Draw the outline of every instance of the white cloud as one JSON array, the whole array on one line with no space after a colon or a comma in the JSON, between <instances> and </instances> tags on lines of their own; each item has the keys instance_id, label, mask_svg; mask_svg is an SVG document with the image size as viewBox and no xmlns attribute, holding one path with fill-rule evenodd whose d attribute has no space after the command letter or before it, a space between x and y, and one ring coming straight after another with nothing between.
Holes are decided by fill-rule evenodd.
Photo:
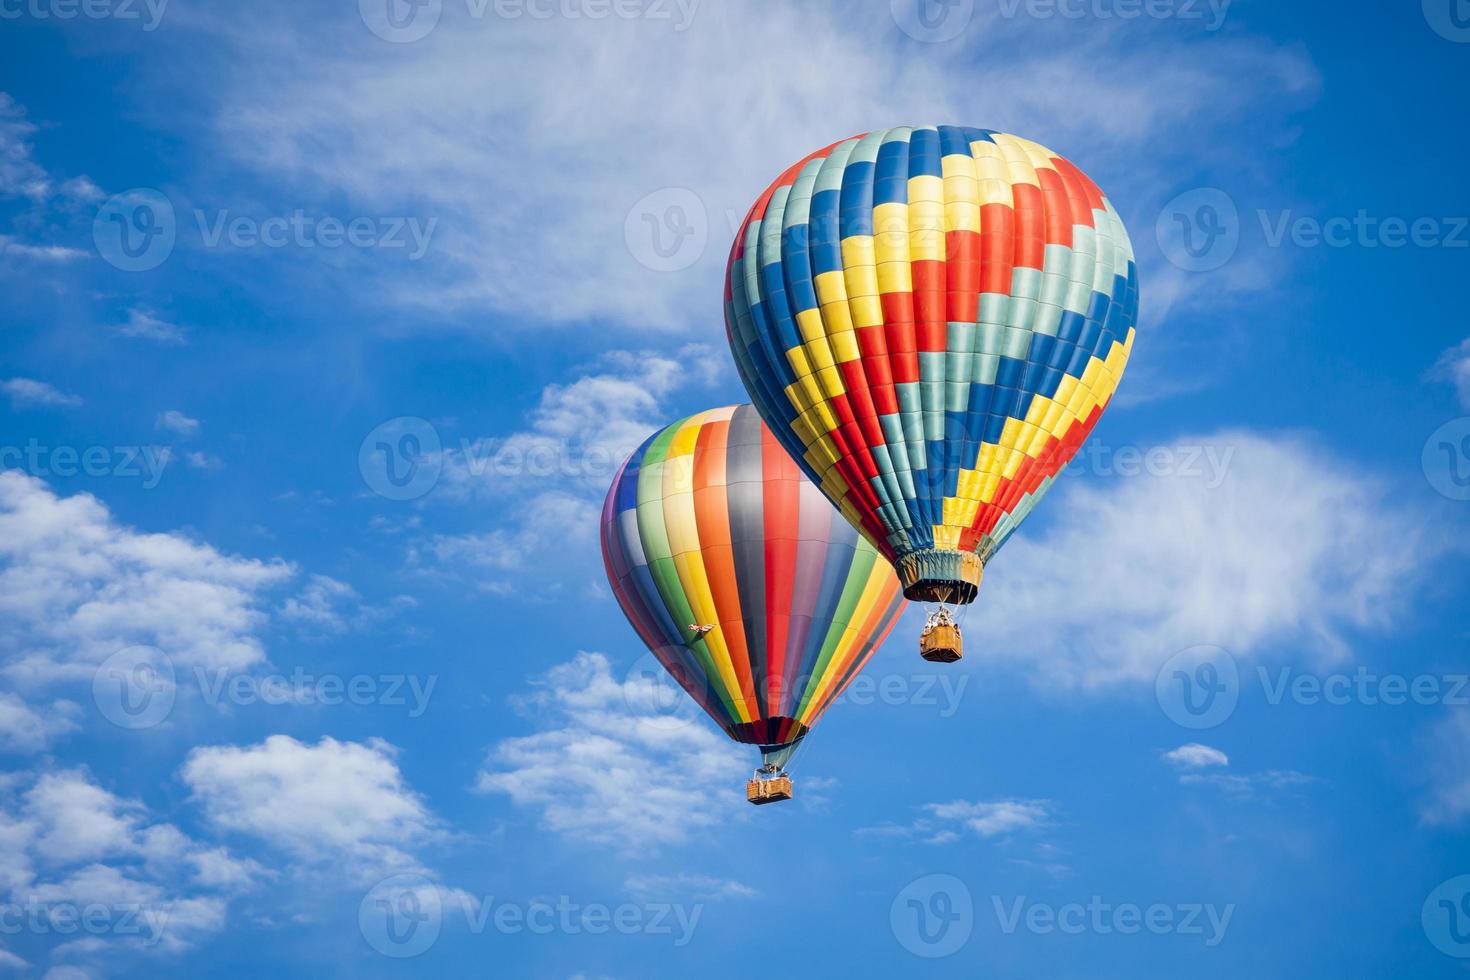
<instances>
[{"instance_id":1,"label":"white cloud","mask_svg":"<svg viewBox=\"0 0 1470 980\"><path fill-rule=\"evenodd\" d=\"M632 897L641 901L658 901L663 902L694 901L706 902L727 899L755 898L760 895L758 891L741 882L716 878L708 875L679 873L662 875L639 874L628 877L623 885Z\"/></svg>"},{"instance_id":2,"label":"white cloud","mask_svg":"<svg viewBox=\"0 0 1470 980\"><path fill-rule=\"evenodd\" d=\"M1061 485L1041 506L1050 520L1044 532L1027 525L992 562L968 623L987 635L980 655L1046 664L1045 679L1062 684L1096 685L1152 679L1159 666L1180 649L1202 644L1218 644L1238 656L1264 655L1284 643L1296 643L1328 660L1346 656L1345 633L1382 628L1393 622L1443 545L1425 535L1420 518L1385 485L1296 437L1274 437L1236 430L1159 447L1168 464L1134 477L1114 476L1101 484ZM1224 475L1213 475L1200 448L1214 450Z\"/></svg>"},{"instance_id":3,"label":"white cloud","mask_svg":"<svg viewBox=\"0 0 1470 980\"><path fill-rule=\"evenodd\" d=\"M506 794L515 805L538 811L544 829L577 840L628 851L685 842L740 817L744 801L740 790L753 750L744 759L739 748L692 707L688 714L660 714L654 680L641 673L620 681L613 677L611 664L603 654L584 652L541 677L528 704L542 729L532 735L503 739L491 749L476 784L479 791Z\"/></svg>"},{"instance_id":4,"label":"white cloud","mask_svg":"<svg viewBox=\"0 0 1470 980\"><path fill-rule=\"evenodd\" d=\"M618 467L651 433L677 419L669 405L688 390L708 388L731 370L726 353L703 344L687 344L672 353L613 351L602 356L596 369L569 382L546 385L524 428L501 437L479 439L446 452L441 487L450 499L484 499L496 502L497 526L467 533L431 535L414 540L408 547L408 562L416 571L471 583L496 595L525 591L524 569L534 564L538 571L535 595L544 599L569 588L583 594L601 589L601 565L597 549L597 530L602 499Z\"/></svg>"},{"instance_id":5,"label":"white cloud","mask_svg":"<svg viewBox=\"0 0 1470 980\"><path fill-rule=\"evenodd\" d=\"M136 307L129 311L127 322L116 328L119 334L126 337L153 341L165 345L179 345L185 343L185 332L182 327L159 318L154 311L141 307Z\"/></svg>"},{"instance_id":6,"label":"white cloud","mask_svg":"<svg viewBox=\"0 0 1470 980\"><path fill-rule=\"evenodd\" d=\"M1183 785L1206 785L1213 786L1238 799L1250 799L1269 791L1279 792L1293 790L1320 782L1318 778L1298 771L1273 769L1249 774L1239 774L1215 772L1188 772L1181 774L1179 781Z\"/></svg>"},{"instance_id":7,"label":"white cloud","mask_svg":"<svg viewBox=\"0 0 1470 980\"><path fill-rule=\"evenodd\" d=\"M102 503L87 493L60 498L40 480L12 470L0 472L0 614L8 626L0 642L6 672L16 678L42 681L60 676L91 680L92 667L120 649L136 645L155 646L180 666L240 669L265 659L258 631L265 625L264 594L294 574L290 565L231 556L178 534L140 532L118 523Z\"/></svg>"},{"instance_id":8,"label":"white cloud","mask_svg":"<svg viewBox=\"0 0 1470 980\"><path fill-rule=\"evenodd\" d=\"M27 120L24 109L7 93L0 92L0 197L27 197L33 200L43 200L51 193L51 183L45 170L31 158L30 138L36 131L36 126Z\"/></svg>"},{"instance_id":9,"label":"white cloud","mask_svg":"<svg viewBox=\"0 0 1470 980\"><path fill-rule=\"evenodd\" d=\"M468 582L499 596L526 592L526 569L537 568L534 596L548 600L564 590L563 577L601 577L601 564L596 562L599 506L587 498L559 492L548 492L527 499L511 513L505 527L461 535L434 535L415 542L408 549L409 565L418 571L456 581Z\"/></svg>"},{"instance_id":10,"label":"white cloud","mask_svg":"<svg viewBox=\"0 0 1470 980\"><path fill-rule=\"evenodd\" d=\"M1048 800L1011 798L993 801L957 801L926 804L919 808L923 815L906 825L892 823L874 827L860 828L855 834L860 837L885 838L913 838L929 844L948 844L960 839L965 831L985 839L1006 838L1015 834L1040 830L1052 819L1052 805Z\"/></svg>"},{"instance_id":11,"label":"white cloud","mask_svg":"<svg viewBox=\"0 0 1470 980\"><path fill-rule=\"evenodd\" d=\"M1177 767L1189 769L1199 769L1214 766L1229 766L1229 760L1225 753L1215 748L1198 743L1187 743L1164 754L1164 759Z\"/></svg>"},{"instance_id":12,"label":"white cloud","mask_svg":"<svg viewBox=\"0 0 1470 980\"><path fill-rule=\"evenodd\" d=\"M1430 795L1421 808L1421 817L1427 824L1449 826L1463 823L1470 815L1470 710L1459 710L1453 712L1434 728L1426 754L1431 780Z\"/></svg>"},{"instance_id":13,"label":"white cloud","mask_svg":"<svg viewBox=\"0 0 1470 980\"><path fill-rule=\"evenodd\" d=\"M1443 352L1431 372L1431 378L1448 382L1455 387L1459 403L1462 409L1470 410L1470 338L1458 345Z\"/></svg>"},{"instance_id":14,"label":"white cloud","mask_svg":"<svg viewBox=\"0 0 1470 980\"><path fill-rule=\"evenodd\" d=\"M191 752L180 774L215 827L250 835L311 865L340 867L362 878L399 870L421 870L411 850L436 836L436 823L422 799L408 787L395 760L396 749L384 741L344 742L325 736L313 746L284 735L274 735L255 745L202 747Z\"/></svg>"},{"instance_id":15,"label":"white cloud","mask_svg":"<svg viewBox=\"0 0 1470 980\"><path fill-rule=\"evenodd\" d=\"M201 427L201 423L196 419L192 418L177 410L167 410L156 417L155 424L158 429L171 432L185 438L191 438L197 435Z\"/></svg>"},{"instance_id":16,"label":"white cloud","mask_svg":"<svg viewBox=\"0 0 1470 980\"><path fill-rule=\"evenodd\" d=\"M61 391L50 384L32 379L20 377L0 381L0 391L8 396L14 408L39 407L76 407L82 405L82 400L79 396Z\"/></svg>"},{"instance_id":17,"label":"white cloud","mask_svg":"<svg viewBox=\"0 0 1470 980\"><path fill-rule=\"evenodd\" d=\"M471 17L448 5L432 35L412 45L383 44L359 28L360 44L326 41L316 18L276 21L269 44L231 20L202 14L192 20L234 46L234 60L212 59L208 96L216 97L217 145L247 167L302 194L346 193L361 212L446 217L428 260L412 265L413 279L385 278L392 299L442 310L489 307L530 315L526 321L612 319L640 327L705 328L688 319L688 309L712 310L733 228L758 193L782 168L822 144L878 125L953 120L1035 135L1095 173L1111 173L1114 198L1148 207L1169 174L1194 171L1174 165L1200 145L1231 152L1228 136L1248 119L1260 145L1287 141L1289 109L1314 97L1317 75L1301 51L1243 37L1216 36L1209 45L1180 45L1175 34L1135 22L1127 31L978 18L961 43L918 46L897 29L885 5L705 5L685 31L668 21ZM652 250L635 205L646 195L685 188L686 223L697 228L673 272L651 271L634 258ZM1151 236L1149 214L1134 233ZM507 79L538 79L532 89Z\"/></svg>"},{"instance_id":18,"label":"white cloud","mask_svg":"<svg viewBox=\"0 0 1470 980\"><path fill-rule=\"evenodd\" d=\"M53 738L78 728L74 719L82 712L75 702L59 700L38 712L14 693L0 691L0 750L13 752L30 753L46 748Z\"/></svg>"},{"instance_id":19,"label":"white cloud","mask_svg":"<svg viewBox=\"0 0 1470 980\"><path fill-rule=\"evenodd\" d=\"M87 253L78 249L56 245L38 245L22 242L10 235L0 233L0 255L16 256L23 259L46 262L69 262L88 257Z\"/></svg>"},{"instance_id":20,"label":"white cloud","mask_svg":"<svg viewBox=\"0 0 1470 980\"><path fill-rule=\"evenodd\" d=\"M193 469L209 472L218 471L224 467L224 463L218 456L200 451L189 451L184 454L186 465Z\"/></svg>"},{"instance_id":21,"label":"white cloud","mask_svg":"<svg viewBox=\"0 0 1470 980\"><path fill-rule=\"evenodd\" d=\"M103 905L115 910L117 928L52 948L53 957L107 960L121 947L135 951L174 952L194 945L224 928L229 897L254 886L265 872L253 862L235 858L225 849L202 846L170 824L154 821L142 802L120 798L101 786L83 769L17 775L0 794L0 840L5 844L0 866L0 900L16 903ZM207 877L196 871L202 862L212 869Z\"/></svg>"},{"instance_id":22,"label":"white cloud","mask_svg":"<svg viewBox=\"0 0 1470 980\"><path fill-rule=\"evenodd\" d=\"M683 391L710 387L724 377L735 380L727 353L704 344L688 344L669 354L652 351L613 351L603 355L596 370L566 384L547 384L524 429L503 437L480 439L447 454L443 485L450 494L522 494L529 489L563 488L600 497L620 465L651 433L676 419L667 417L669 400Z\"/></svg>"}]
</instances>

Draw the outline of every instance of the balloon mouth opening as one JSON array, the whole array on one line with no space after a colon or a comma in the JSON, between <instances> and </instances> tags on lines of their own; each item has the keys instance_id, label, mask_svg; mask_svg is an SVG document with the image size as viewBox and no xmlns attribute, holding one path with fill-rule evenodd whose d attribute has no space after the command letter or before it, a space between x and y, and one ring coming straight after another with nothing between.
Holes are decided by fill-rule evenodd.
<instances>
[{"instance_id":1,"label":"balloon mouth opening","mask_svg":"<svg viewBox=\"0 0 1470 980\"><path fill-rule=\"evenodd\" d=\"M783 770L794 755L804 735L790 742L773 745L759 745L762 758L762 769L777 772Z\"/></svg>"},{"instance_id":2,"label":"balloon mouth opening","mask_svg":"<svg viewBox=\"0 0 1470 980\"><path fill-rule=\"evenodd\" d=\"M983 573L983 563L975 553L926 549L901 556L895 564L902 585L905 598L911 601L968 604L976 598Z\"/></svg>"}]
</instances>

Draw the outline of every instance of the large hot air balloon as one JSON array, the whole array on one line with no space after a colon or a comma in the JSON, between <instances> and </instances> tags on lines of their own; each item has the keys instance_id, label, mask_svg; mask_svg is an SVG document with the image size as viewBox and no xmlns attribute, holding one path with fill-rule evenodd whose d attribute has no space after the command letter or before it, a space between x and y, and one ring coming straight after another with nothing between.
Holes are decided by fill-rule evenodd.
<instances>
[{"instance_id":1,"label":"large hot air balloon","mask_svg":"<svg viewBox=\"0 0 1470 980\"><path fill-rule=\"evenodd\" d=\"M966 127L891 128L837 142L794 164L757 199L734 242L725 280L727 333L742 379L764 420L813 481L894 565L910 600L967 603L975 597L985 565L1049 489L1109 404L1132 347L1137 305L1136 269L1123 222L1099 189L1075 165L1036 143L1008 134ZM952 643L931 659L958 657L957 629ZM941 606L939 627L954 627Z\"/></svg>"},{"instance_id":2,"label":"large hot air balloon","mask_svg":"<svg viewBox=\"0 0 1470 980\"><path fill-rule=\"evenodd\" d=\"M796 748L839 693L861 671L897 620L904 604L893 569L834 509L803 475L750 405L709 410L671 425L649 438L627 461L614 479L602 511L601 538L608 579L629 621L659 661L732 739L760 747L763 764L747 790L756 804L790 797L790 782L783 770Z\"/></svg>"}]
</instances>

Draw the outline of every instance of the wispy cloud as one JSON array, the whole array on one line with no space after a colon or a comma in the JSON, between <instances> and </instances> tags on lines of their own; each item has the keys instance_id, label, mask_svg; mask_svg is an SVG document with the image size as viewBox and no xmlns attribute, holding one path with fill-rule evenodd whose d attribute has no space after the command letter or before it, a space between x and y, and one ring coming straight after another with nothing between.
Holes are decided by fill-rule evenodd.
<instances>
[{"instance_id":1,"label":"wispy cloud","mask_svg":"<svg viewBox=\"0 0 1470 980\"><path fill-rule=\"evenodd\" d=\"M1129 31L980 19L961 42L915 47L880 5L836 8L812 5L702 5L686 31L665 22L473 18L446 7L432 36L414 45L384 45L360 29L360 44L322 31L319 17L277 20L270 46L232 20L202 14L191 23L234 47L230 64L211 63L211 86L217 145L250 170L310 198L342 192L362 211L426 216L451 215L427 260L382 281L392 300L446 314L489 307L527 316L525 324L572 320L687 331L717 317L723 259L744 210L783 167L824 143L879 126L953 120L1037 136L1101 177L1145 241L1168 173L1199 143L1215 146L1225 158L1243 120L1265 141L1287 139L1286 113L1314 97L1318 75L1302 52L1253 38L1216 36L1209 45L1181 45L1175 35L1131 23ZM504 86L505 77L542 79L533 90ZM1210 276L1187 284L1209 290Z\"/></svg>"},{"instance_id":2,"label":"wispy cloud","mask_svg":"<svg viewBox=\"0 0 1470 980\"><path fill-rule=\"evenodd\" d=\"M1159 666L1180 649L1202 644L1219 644L1239 656L1261 655L1280 643L1298 643L1328 661L1345 656L1347 635L1392 624L1444 546L1425 533L1426 521L1387 484L1300 438L1233 430L1198 438L1182 438L1164 449L1172 463L1158 472L1061 487L1043 504L1051 522L1043 532L1024 528L991 563L970 622L987 631L986 656L1044 662L1049 682L1089 686L1152 679ZM1202 460L1201 447L1215 449L1224 471L1212 475Z\"/></svg>"},{"instance_id":3,"label":"wispy cloud","mask_svg":"<svg viewBox=\"0 0 1470 980\"><path fill-rule=\"evenodd\" d=\"M1199 743L1187 743L1164 754L1164 759L1177 767L1185 769L1202 769L1215 766L1224 767L1229 765L1228 755L1218 749Z\"/></svg>"},{"instance_id":4,"label":"wispy cloud","mask_svg":"<svg viewBox=\"0 0 1470 980\"><path fill-rule=\"evenodd\" d=\"M1295 790L1322 782L1318 778L1298 771L1274 769L1244 774L1217 772L1187 772L1180 775L1179 780L1182 785L1206 785L1216 787L1228 794L1239 799L1249 799L1270 791L1286 791Z\"/></svg>"},{"instance_id":5,"label":"wispy cloud","mask_svg":"<svg viewBox=\"0 0 1470 980\"><path fill-rule=\"evenodd\" d=\"M503 739L492 747L475 784L480 792L504 794L516 805L537 812L545 830L577 840L631 852L685 842L712 828L740 818L744 800L740 790L747 760L729 739L703 718L661 713L653 707L661 701L654 681L641 674L618 681L607 658L600 653L582 653L540 677L526 702L541 729L530 735Z\"/></svg>"},{"instance_id":6,"label":"wispy cloud","mask_svg":"<svg viewBox=\"0 0 1470 980\"><path fill-rule=\"evenodd\" d=\"M685 873L671 874L640 874L631 876L625 880L624 886L630 895L639 900L682 901L696 901L705 902L729 899L745 899L759 897L759 892L742 882L716 878L711 876Z\"/></svg>"},{"instance_id":7,"label":"wispy cloud","mask_svg":"<svg viewBox=\"0 0 1470 980\"><path fill-rule=\"evenodd\" d=\"M45 262L69 262L88 257L86 253L78 249L57 245L38 245L22 242L10 235L0 234L0 255L12 256L24 259Z\"/></svg>"},{"instance_id":8,"label":"wispy cloud","mask_svg":"<svg viewBox=\"0 0 1470 980\"><path fill-rule=\"evenodd\" d=\"M196 419L192 418L177 410L168 410L156 416L155 425L160 430L170 432L184 438L192 438L199 433L202 424Z\"/></svg>"},{"instance_id":9,"label":"wispy cloud","mask_svg":"<svg viewBox=\"0 0 1470 980\"><path fill-rule=\"evenodd\" d=\"M909 824L892 824L863 828L855 832L857 836L907 838L931 844L947 844L972 834L984 839L1002 838L1043 828L1052 820L1053 804L1048 800L1011 798L992 801L956 801L926 804L919 808L922 815Z\"/></svg>"},{"instance_id":10,"label":"wispy cloud","mask_svg":"<svg viewBox=\"0 0 1470 980\"><path fill-rule=\"evenodd\" d=\"M9 397L12 406L18 409L32 407L54 407L69 408L81 406L82 400L80 396L61 391L48 383L23 377L14 377L0 382L0 391Z\"/></svg>"},{"instance_id":11,"label":"wispy cloud","mask_svg":"<svg viewBox=\"0 0 1470 980\"><path fill-rule=\"evenodd\" d=\"M1448 382L1454 386L1461 408L1470 410L1470 337L1460 344L1443 352L1430 373L1431 379Z\"/></svg>"},{"instance_id":12,"label":"wispy cloud","mask_svg":"<svg viewBox=\"0 0 1470 980\"><path fill-rule=\"evenodd\" d=\"M159 318L156 312L144 307L135 307L129 311L127 321L116 328L117 332L124 337L147 340L166 345L180 345L186 342L186 332L182 327Z\"/></svg>"},{"instance_id":13,"label":"wispy cloud","mask_svg":"<svg viewBox=\"0 0 1470 980\"><path fill-rule=\"evenodd\" d=\"M1470 818L1470 710L1461 709L1452 712L1431 731L1425 755L1430 779L1430 793L1421 808L1421 816L1426 824L1445 826L1460 825Z\"/></svg>"}]
</instances>

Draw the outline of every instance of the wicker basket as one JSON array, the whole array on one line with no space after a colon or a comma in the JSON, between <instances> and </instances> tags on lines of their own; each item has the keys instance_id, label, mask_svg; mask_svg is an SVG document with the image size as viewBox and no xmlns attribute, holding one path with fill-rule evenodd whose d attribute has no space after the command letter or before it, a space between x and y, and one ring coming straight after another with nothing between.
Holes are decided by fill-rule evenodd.
<instances>
[{"instance_id":1,"label":"wicker basket","mask_svg":"<svg viewBox=\"0 0 1470 980\"><path fill-rule=\"evenodd\" d=\"M754 805L761 805L793 798L791 777L782 775L767 779L753 778L747 782L747 800Z\"/></svg>"},{"instance_id":2,"label":"wicker basket","mask_svg":"<svg viewBox=\"0 0 1470 980\"><path fill-rule=\"evenodd\" d=\"M952 663L962 658L962 641L958 627L952 623L940 623L927 628L920 638L920 652L923 659L931 662Z\"/></svg>"}]
</instances>

